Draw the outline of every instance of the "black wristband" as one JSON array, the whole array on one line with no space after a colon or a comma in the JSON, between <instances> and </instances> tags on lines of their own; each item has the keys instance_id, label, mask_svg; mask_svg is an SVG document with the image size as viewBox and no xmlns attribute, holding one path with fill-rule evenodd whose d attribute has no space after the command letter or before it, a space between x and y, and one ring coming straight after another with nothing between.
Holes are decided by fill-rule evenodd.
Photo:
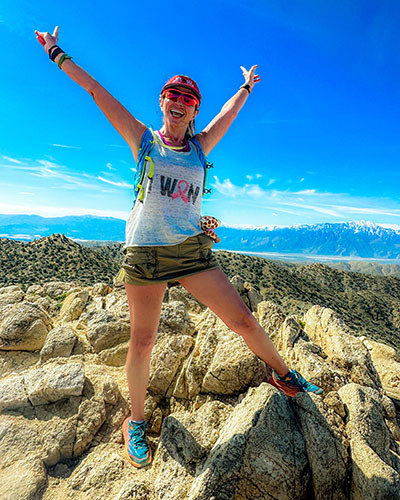
<instances>
[{"instance_id":1,"label":"black wristband","mask_svg":"<svg viewBox=\"0 0 400 500\"><path fill-rule=\"evenodd\" d=\"M239 87L247 90L250 95L251 91L251 88L249 84L244 84L246 85L241 85L243 86Z\"/></svg>"},{"instance_id":2,"label":"black wristband","mask_svg":"<svg viewBox=\"0 0 400 500\"><path fill-rule=\"evenodd\" d=\"M59 46L57 45L53 45L53 46L49 48L48 53L49 55L52 51L52 50L56 48L57 47Z\"/></svg>"},{"instance_id":3,"label":"black wristband","mask_svg":"<svg viewBox=\"0 0 400 500\"><path fill-rule=\"evenodd\" d=\"M48 51L49 58L51 58L51 57L53 50L57 49L58 47L59 49L58 45L53 45Z\"/></svg>"},{"instance_id":4,"label":"black wristband","mask_svg":"<svg viewBox=\"0 0 400 500\"><path fill-rule=\"evenodd\" d=\"M55 59L59 54L65 52L60 47L56 46L52 52L49 51L49 57L54 63L55 61Z\"/></svg>"}]
</instances>

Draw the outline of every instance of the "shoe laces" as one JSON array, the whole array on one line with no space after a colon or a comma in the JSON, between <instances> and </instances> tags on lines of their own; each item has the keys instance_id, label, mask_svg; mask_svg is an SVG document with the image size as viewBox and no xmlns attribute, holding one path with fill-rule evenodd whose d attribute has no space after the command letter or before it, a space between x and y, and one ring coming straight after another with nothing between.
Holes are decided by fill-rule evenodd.
<instances>
[{"instance_id":1,"label":"shoe laces","mask_svg":"<svg viewBox=\"0 0 400 500\"><path fill-rule=\"evenodd\" d=\"M140 448L147 448L148 446L145 436L145 432L147 424L147 422L139 423L140 424L133 423L129 420L128 427L128 435L129 443L132 439L135 447Z\"/></svg>"}]
</instances>

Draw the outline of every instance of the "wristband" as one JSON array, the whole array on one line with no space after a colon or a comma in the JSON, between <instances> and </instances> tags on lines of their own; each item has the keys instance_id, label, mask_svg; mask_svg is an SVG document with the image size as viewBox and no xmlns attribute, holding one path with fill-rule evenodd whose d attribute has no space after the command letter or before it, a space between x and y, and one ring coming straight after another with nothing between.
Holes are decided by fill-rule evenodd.
<instances>
[{"instance_id":1,"label":"wristband","mask_svg":"<svg viewBox=\"0 0 400 500\"><path fill-rule=\"evenodd\" d=\"M251 91L251 88L249 84L244 84L246 85L242 85L240 88L240 89L242 88L247 90L250 95Z\"/></svg>"},{"instance_id":2,"label":"wristband","mask_svg":"<svg viewBox=\"0 0 400 500\"><path fill-rule=\"evenodd\" d=\"M48 53L49 57L50 57L53 50L54 49L58 47L58 45L53 45L48 51Z\"/></svg>"},{"instance_id":3,"label":"wristband","mask_svg":"<svg viewBox=\"0 0 400 500\"><path fill-rule=\"evenodd\" d=\"M64 61L68 59L72 59L72 57L64 53L60 58L58 62L58 66L61 70L62 69L61 66Z\"/></svg>"},{"instance_id":4,"label":"wristband","mask_svg":"<svg viewBox=\"0 0 400 500\"><path fill-rule=\"evenodd\" d=\"M59 54L64 52L60 47L56 46L56 48L49 53L49 57L54 63L55 61L55 59Z\"/></svg>"}]
</instances>

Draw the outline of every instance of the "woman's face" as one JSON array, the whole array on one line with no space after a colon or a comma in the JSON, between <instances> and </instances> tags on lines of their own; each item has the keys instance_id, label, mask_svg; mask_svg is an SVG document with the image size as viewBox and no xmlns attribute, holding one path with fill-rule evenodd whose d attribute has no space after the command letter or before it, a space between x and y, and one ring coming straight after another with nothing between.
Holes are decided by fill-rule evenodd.
<instances>
[{"instance_id":1,"label":"woman's face","mask_svg":"<svg viewBox=\"0 0 400 500\"><path fill-rule=\"evenodd\" d=\"M189 124L197 115L199 111L196 106L189 106L184 103L183 97L181 94L176 101L168 99L167 97L160 97L160 106L162 111L164 115L164 123L174 125L174 126L181 125L185 130ZM182 89L176 89L178 92Z\"/></svg>"}]
</instances>

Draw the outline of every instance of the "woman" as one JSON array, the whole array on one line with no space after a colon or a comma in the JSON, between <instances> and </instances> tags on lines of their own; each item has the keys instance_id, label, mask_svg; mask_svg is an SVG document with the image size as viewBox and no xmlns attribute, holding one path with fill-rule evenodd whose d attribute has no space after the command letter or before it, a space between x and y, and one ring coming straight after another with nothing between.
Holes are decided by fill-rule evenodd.
<instances>
[{"instance_id":1,"label":"woman","mask_svg":"<svg viewBox=\"0 0 400 500\"><path fill-rule=\"evenodd\" d=\"M306 381L300 374L286 365L267 335L243 301L237 291L219 267L211 249L214 240L204 232L200 224L201 190L204 185L204 159L225 134L260 77L255 74L256 65L248 71L242 67L245 82L205 129L194 136L194 120L199 111L201 95L196 83L189 77L178 75L169 80L161 90L160 105L163 115L163 126L156 133L136 119L92 77L76 64L57 45L59 31L57 26L53 34L35 31L38 39L51 59L69 76L91 94L96 103L130 146L136 161L147 144L151 144L151 153L145 157L144 173L137 181L137 197L126 226L125 260L118 278L124 282L129 306L131 323L131 338L126 364L127 377L131 402L131 416L123 424L126 456L135 467L142 467L151 463L152 455L145 434L147 423L144 419L144 404L149 376L150 356L156 339L162 303L168 281L177 281L195 297L208 307L232 330L242 336L250 349L274 370L270 382L289 397L302 390L321 394L323 390Z\"/></svg>"}]
</instances>

